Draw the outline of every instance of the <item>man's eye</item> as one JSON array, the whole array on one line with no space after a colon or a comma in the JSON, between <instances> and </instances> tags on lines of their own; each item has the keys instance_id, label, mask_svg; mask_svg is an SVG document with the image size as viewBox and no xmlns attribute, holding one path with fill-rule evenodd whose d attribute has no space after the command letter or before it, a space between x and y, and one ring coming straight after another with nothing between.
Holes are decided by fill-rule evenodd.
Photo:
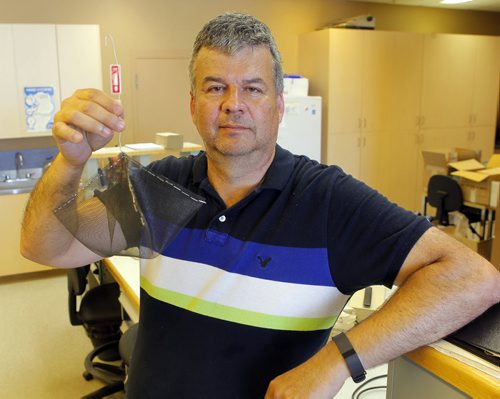
<instances>
[{"instance_id":1,"label":"man's eye","mask_svg":"<svg viewBox=\"0 0 500 399\"><path fill-rule=\"evenodd\" d=\"M211 86L209 87L208 87L207 91L211 93L219 93L223 91L224 89L224 87L222 86Z\"/></svg>"},{"instance_id":2,"label":"man's eye","mask_svg":"<svg viewBox=\"0 0 500 399\"><path fill-rule=\"evenodd\" d=\"M263 92L261 88L257 87L250 86L252 87L247 87L247 91L253 94L259 94Z\"/></svg>"}]
</instances>

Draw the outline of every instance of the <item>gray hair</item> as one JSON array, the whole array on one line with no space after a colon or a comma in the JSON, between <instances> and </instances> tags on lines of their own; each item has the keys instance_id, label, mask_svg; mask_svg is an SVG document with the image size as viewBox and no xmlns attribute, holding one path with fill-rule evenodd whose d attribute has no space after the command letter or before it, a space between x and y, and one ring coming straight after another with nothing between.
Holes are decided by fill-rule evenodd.
<instances>
[{"instance_id":1,"label":"gray hair","mask_svg":"<svg viewBox=\"0 0 500 399\"><path fill-rule=\"evenodd\" d=\"M195 86L195 78L194 78L196 58L199 52L203 47L218 50L230 55L234 54L245 47L250 47L263 46L268 48L272 57L275 86L276 93L282 93L283 89L283 71L280 53L270 30L268 26L254 17L249 15L231 12L219 16L209 21L198 34L194 42L192 54L189 66L189 74L191 85L191 89L194 94Z\"/></svg>"}]
</instances>

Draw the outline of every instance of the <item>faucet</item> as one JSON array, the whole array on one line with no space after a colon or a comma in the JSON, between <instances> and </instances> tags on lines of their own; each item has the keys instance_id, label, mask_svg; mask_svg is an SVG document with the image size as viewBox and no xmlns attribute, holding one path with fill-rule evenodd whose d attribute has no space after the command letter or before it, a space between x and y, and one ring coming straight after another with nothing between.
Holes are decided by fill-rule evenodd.
<instances>
[{"instance_id":1,"label":"faucet","mask_svg":"<svg viewBox=\"0 0 500 399\"><path fill-rule=\"evenodd\" d=\"M15 155L16 171L16 178L19 179L20 177L20 170L24 165L24 159L22 153L18 152L17 151Z\"/></svg>"}]
</instances>

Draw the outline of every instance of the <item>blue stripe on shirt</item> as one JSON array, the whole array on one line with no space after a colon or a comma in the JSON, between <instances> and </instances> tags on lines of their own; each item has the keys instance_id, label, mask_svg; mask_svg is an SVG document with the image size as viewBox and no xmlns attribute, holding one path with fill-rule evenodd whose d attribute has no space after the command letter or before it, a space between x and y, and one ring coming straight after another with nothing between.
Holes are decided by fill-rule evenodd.
<instances>
[{"instance_id":1,"label":"blue stripe on shirt","mask_svg":"<svg viewBox=\"0 0 500 399\"><path fill-rule=\"evenodd\" d=\"M271 245L239 240L224 233L220 233L213 230L205 230L184 228L169 247L162 253L166 256L210 265L232 273L237 273L248 276L282 282L328 286L334 286L330 273L327 250L323 248L297 248Z\"/></svg>"}]
</instances>

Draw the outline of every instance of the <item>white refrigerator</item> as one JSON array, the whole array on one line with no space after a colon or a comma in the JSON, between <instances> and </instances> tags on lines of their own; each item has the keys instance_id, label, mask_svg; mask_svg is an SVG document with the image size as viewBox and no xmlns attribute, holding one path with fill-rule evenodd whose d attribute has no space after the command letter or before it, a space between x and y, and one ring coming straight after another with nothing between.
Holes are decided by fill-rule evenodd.
<instances>
[{"instance_id":1,"label":"white refrigerator","mask_svg":"<svg viewBox=\"0 0 500 399\"><path fill-rule=\"evenodd\" d=\"M321 97L315 96L309 96L297 97L285 96L285 109L283 118L278 131L277 143L282 147L297 155L305 155L314 160L321 161Z\"/></svg>"}]
</instances>

